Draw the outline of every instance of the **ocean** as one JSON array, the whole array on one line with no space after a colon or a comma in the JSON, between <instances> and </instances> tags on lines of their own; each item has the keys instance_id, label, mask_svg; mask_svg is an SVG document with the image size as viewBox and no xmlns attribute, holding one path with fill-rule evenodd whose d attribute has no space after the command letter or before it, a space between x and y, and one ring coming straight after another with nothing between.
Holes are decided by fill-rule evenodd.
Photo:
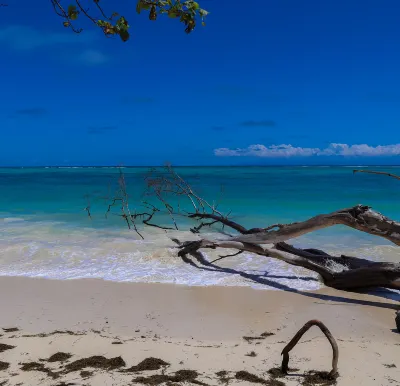
<instances>
[{"instance_id":1,"label":"ocean","mask_svg":"<svg viewBox=\"0 0 400 386\"><path fill-rule=\"evenodd\" d=\"M64 280L83 278L98 278L114 281L171 283L194 286L222 285L227 286L249 286L260 289L286 289L315 290L322 286L315 273L268 258L245 254L220 260L215 267L196 266L187 263L177 256L173 237L183 240L197 239L188 229L193 224L184 218L177 218L179 231L171 231L139 226L143 239L133 230L129 230L120 215L117 208L106 217L107 200L116 190L120 170L111 167L87 168L55 168L0 168L0 275L36 277ZM394 219L400 219L400 181L384 176L352 173L353 167L179 167L174 169L194 187L195 191L210 202L217 200L221 211L231 214L231 218L247 227L265 227L276 222L283 223L303 220L320 213L326 213L358 204L368 205ZM297 246L319 248L331 253L354 255L377 261L400 261L400 249L382 239L340 226L313 233L290 241ZM123 168L129 195L131 212L140 211L140 202L149 168ZM366 167L361 168L400 174L400 167ZM205 251L205 258L210 260L227 251ZM162 213L158 219L159 223L171 226L170 218ZM212 238L219 229L205 229L206 235ZM85 211L89 199L92 218Z\"/></svg>"}]
</instances>

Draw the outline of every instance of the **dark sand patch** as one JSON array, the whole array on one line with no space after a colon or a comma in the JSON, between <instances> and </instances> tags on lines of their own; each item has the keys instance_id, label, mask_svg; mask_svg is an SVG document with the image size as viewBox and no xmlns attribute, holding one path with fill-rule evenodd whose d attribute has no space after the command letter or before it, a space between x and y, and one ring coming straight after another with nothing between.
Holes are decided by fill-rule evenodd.
<instances>
[{"instance_id":1,"label":"dark sand patch","mask_svg":"<svg viewBox=\"0 0 400 386\"><path fill-rule=\"evenodd\" d=\"M8 350L15 348L17 346L13 346L5 344L0 344L0 353L1 353Z\"/></svg>"},{"instance_id":2,"label":"dark sand patch","mask_svg":"<svg viewBox=\"0 0 400 386\"><path fill-rule=\"evenodd\" d=\"M80 371L86 368L92 368L108 370L113 370L122 367L126 366L126 364L120 356L118 357L108 359L103 356L93 356L91 357L85 358L77 360L65 366L65 370L67 373L71 372Z\"/></svg>"},{"instance_id":3,"label":"dark sand patch","mask_svg":"<svg viewBox=\"0 0 400 386\"><path fill-rule=\"evenodd\" d=\"M127 372L134 372L149 371L153 371L161 369L163 367L169 366L170 364L162 360L157 358L150 357L145 359L137 365L125 370L122 371Z\"/></svg>"}]
</instances>

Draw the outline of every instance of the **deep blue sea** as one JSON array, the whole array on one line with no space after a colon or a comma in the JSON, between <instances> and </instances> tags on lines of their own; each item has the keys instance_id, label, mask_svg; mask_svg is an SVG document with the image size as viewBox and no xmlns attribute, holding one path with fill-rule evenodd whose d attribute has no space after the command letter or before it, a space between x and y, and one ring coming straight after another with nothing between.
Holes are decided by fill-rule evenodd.
<instances>
[{"instance_id":1,"label":"deep blue sea","mask_svg":"<svg viewBox=\"0 0 400 386\"><path fill-rule=\"evenodd\" d=\"M184 263L176 254L171 236L186 240L196 238L188 230L187 220L178 217L179 231L165 231L154 228L139 228L145 240L124 225L117 209L105 219L107 201L103 198L113 194L117 187L119 169L103 168L0 168L0 275L39 277L58 279L93 278L120 281L175 283L189 285L236 285L260 288L275 288L274 282L293 288L315 289L321 286L314 273L271 259L246 254L223 260L219 265L241 272L257 274L271 281L271 285L260 284L233 272L205 271ZM248 227L264 227L270 224L303 220L320 213L325 213L361 203L368 205L394 219L400 219L400 182L389 177L363 174L353 174L354 167L322 167L192 167L176 168L177 172L193 186L196 192L211 202L217 199L221 212L231 212L231 218ZM353 254L375 260L399 261L400 253L387 241L340 226L320 231L292 241L298 246L311 246L335 253ZM149 168L123 168L129 194L131 212L141 209L140 201ZM370 169L400 174L400 167L374 167ZM162 214L158 220L164 224L171 224L168 216ZM89 196L92 218L88 217L84 209L88 204ZM207 251L206 257L211 259L218 255Z\"/></svg>"}]
</instances>

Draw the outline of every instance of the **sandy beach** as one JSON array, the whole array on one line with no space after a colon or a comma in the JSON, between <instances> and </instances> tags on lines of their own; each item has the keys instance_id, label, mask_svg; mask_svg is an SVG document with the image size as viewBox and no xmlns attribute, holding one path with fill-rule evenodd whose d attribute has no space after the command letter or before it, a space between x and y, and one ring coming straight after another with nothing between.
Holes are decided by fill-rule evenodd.
<instances>
[{"instance_id":1,"label":"sandy beach","mask_svg":"<svg viewBox=\"0 0 400 386\"><path fill-rule=\"evenodd\" d=\"M268 371L280 366L282 349L304 323L311 319L321 319L331 331L340 346L338 385L400 385L400 335L395 332L394 311L398 303L379 295L356 294L326 289L316 292L302 292L296 293L228 287L191 287L155 284L116 283L90 279L62 281L3 277L0 281L1 360L0 385L94 385L179 384L185 381L194 384L211 385L226 384L313 385L312 379L306 376L309 371L330 371L332 354L329 342L315 326L304 336L292 352L290 365L292 369L287 377L276 377Z\"/></svg>"}]
</instances>

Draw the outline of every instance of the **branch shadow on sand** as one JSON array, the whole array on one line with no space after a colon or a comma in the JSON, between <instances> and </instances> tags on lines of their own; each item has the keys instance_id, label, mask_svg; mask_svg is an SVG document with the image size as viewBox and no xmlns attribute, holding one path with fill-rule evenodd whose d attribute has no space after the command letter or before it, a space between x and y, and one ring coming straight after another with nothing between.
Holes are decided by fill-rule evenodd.
<instances>
[{"instance_id":1,"label":"branch shadow on sand","mask_svg":"<svg viewBox=\"0 0 400 386\"><path fill-rule=\"evenodd\" d=\"M218 272L241 276L254 282L288 292L299 294L304 296L321 300L340 302L356 305L362 305L375 307L395 310L399 310L399 306L395 304L376 301L348 298L347 297L321 294L313 292L302 291L280 283L270 280L270 278L280 278L311 281L319 281L318 279L310 277L284 276L270 276L266 273L261 275L259 274L254 274L231 268L221 267L205 259L201 252L194 252L190 254L194 259L194 260L184 255L182 258L184 262L198 269L213 272ZM397 301L400 301L400 293L386 289L377 289L366 292L357 291L352 293L363 293Z\"/></svg>"}]
</instances>

